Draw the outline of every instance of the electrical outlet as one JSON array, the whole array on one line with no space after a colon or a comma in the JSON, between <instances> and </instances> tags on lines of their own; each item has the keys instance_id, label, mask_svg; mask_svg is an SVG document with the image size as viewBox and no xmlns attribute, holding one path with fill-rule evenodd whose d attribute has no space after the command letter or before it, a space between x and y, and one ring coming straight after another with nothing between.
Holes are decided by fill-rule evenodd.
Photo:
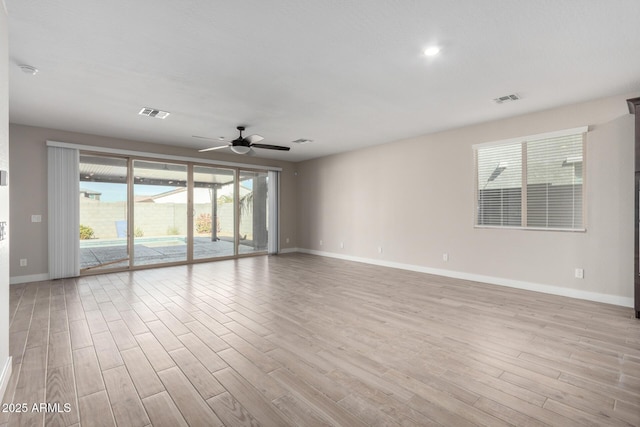
<instances>
[{"instance_id":1,"label":"electrical outlet","mask_svg":"<svg viewBox=\"0 0 640 427\"><path fill-rule=\"evenodd\" d=\"M290 241L290 240L287 236L286 241L287 245Z\"/></svg>"},{"instance_id":2,"label":"electrical outlet","mask_svg":"<svg viewBox=\"0 0 640 427\"><path fill-rule=\"evenodd\" d=\"M381 254L383 253L383 249L380 245L378 248L378 253Z\"/></svg>"},{"instance_id":3,"label":"electrical outlet","mask_svg":"<svg viewBox=\"0 0 640 427\"><path fill-rule=\"evenodd\" d=\"M4 222L0 222L0 241L5 239L7 234L7 222L3 221Z\"/></svg>"},{"instance_id":4,"label":"electrical outlet","mask_svg":"<svg viewBox=\"0 0 640 427\"><path fill-rule=\"evenodd\" d=\"M27 259L20 259L20 266L23 267L27 266Z\"/></svg>"},{"instance_id":5,"label":"electrical outlet","mask_svg":"<svg viewBox=\"0 0 640 427\"><path fill-rule=\"evenodd\" d=\"M344 242L340 242L340 248L344 248Z\"/></svg>"},{"instance_id":6,"label":"electrical outlet","mask_svg":"<svg viewBox=\"0 0 640 427\"><path fill-rule=\"evenodd\" d=\"M323 240L320 240L319 243L321 247L323 244Z\"/></svg>"},{"instance_id":7,"label":"electrical outlet","mask_svg":"<svg viewBox=\"0 0 640 427\"><path fill-rule=\"evenodd\" d=\"M31 215L31 222L35 223L39 223L42 222L42 215Z\"/></svg>"},{"instance_id":8,"label":"electrical outlet","mask_svg":"<svg viewBox=\"0 0 640 427\"><path fill-rule=\"evenodd\" d=\"M575 271L575 278L582 279L584 278L584 270L581 268L576 268Z\"/></svg>"},{"instance_id":9,"label":"electrical outlet","mask_svg":"<svg viewBox=\"0 0 640 427\"><path fill-rule=\"evenodd\" d=\"M448 253L443 253L442 258L444 262L448 262L449 258L449 257Z\"/></svg>"}]
</instances>

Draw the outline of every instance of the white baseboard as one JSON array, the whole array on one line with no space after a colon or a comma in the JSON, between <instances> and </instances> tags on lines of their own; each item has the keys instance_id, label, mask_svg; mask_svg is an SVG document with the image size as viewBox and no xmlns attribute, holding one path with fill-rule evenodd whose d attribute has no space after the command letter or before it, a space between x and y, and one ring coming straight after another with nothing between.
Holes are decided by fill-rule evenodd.
<instances>
[{"instance_id":1,"label":"white baseboard","mask_svg":"<svg viewBox=\"0 0 640 427\"><path fill-rule=\"evenodd\" d=\"M3 400L11 375L12 371L12 358L13 357L9 356L5 363L4 367L0 376L0 401Z\"/></svg>"},{"instance_id":2,"label":"white baseboard","mask_svg":"<svg viewBox=\"0 0 640 427\"><path fill-rule=\"evenodd\" d=\"M555 295L610 304L627 307L634 307L634 298L593 292L516 280L497 277L473 274L455 271L394 262L346 255L308 249L298 248L297 252L323 256L376 265L430 274L497 285Z\"/></svg>"},{"instance_id":3,"label":"white baseboard","mask_svg":"<svg viewBox=\"0 0 640 427\"><path fill-rule=\"evenodd\" d=\"M49 280L49 273L43 274L28 275L20 276L16 276L10 277L10 284L17 284L33 282L44 281Z\"/></svg>"},{"instance_id":4,"label":"white baseboard","mask_svg":"<svg viewBox=\"0 0 640 427\"><path fill-rule=\"evenodd\" d=\"M439 269L415 265L347 255L301 248L284 248L278 253L285 254L298 252L358 262L442 276L491 284L574 298L628 307L634 307L634 301L632 297L626 297L580 290L511 279L460 272L451 270ZM10 278L10 284L16 284L49 280L49 274L37 274L35 275L15 276Z\"/></svg>"},{"instance_id":5,"label":"white baseboard","mask_svg":"<svg viewBox=\"0 0 640 427\"><path fill-rule=\"evenodd\" d=\"M290 253L300 252L301 251L297 248L285 248L280 250L279 253L283 254Z\"/></svg>"}]
</instances>

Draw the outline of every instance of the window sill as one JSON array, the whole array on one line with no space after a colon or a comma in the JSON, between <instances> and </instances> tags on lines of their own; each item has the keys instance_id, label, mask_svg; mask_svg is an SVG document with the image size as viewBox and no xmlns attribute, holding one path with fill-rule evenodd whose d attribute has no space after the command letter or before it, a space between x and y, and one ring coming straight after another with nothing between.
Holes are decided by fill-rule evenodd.
<instances>
[{"instance_id":1,"label":"window sill","mask_svg":"<svg viewBox=\"0 0 640 427\"><path fill-rule=\"evenodd\" d=\"M575 229L567 228L553 228L531 227L505 226L476 225L474 225L474 229L500 229L511 230L534 231L540 231L561 232L586 233L586 228Z\"/></svg>"}]
</instances>

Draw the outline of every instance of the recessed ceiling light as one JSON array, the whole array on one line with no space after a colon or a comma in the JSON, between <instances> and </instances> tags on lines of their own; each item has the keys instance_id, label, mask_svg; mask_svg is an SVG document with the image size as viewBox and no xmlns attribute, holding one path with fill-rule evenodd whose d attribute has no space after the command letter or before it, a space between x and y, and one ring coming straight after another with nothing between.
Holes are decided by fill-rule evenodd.
<instances>
[{"instance_id":1,"label":"recessed ceiling light","mask_svg":"<svg viewBox=\"0 0 640 427\"><path fill-rule=\"evenodd\" d=\"M440 47L436 46L432 46L427 48L423 51L423 52L425 56L429 56L429 57L437 55L440 51L441 50Z\"/></svg>"},{"instance_id":2,"label":"recessed ceiling light","mask_svg":"<svg viewBox=\"0 0 640 427\"><path fill-rule=\"evenodd\" d=\"M301 138L293 141L291 142L293 143L300 144L304 144L308 143L313 142L313 140Z\"/></svg>"},{"instance_id":3,"label":"recessed ceiling light","mask_svg":"<svg viewBox=\"0 0 640 427\"><path fill-rule=\"evenodd\" d=\"M18 67L26 74L34 75L38 73L39 70L36 68L32 66L24 64L18 65Z\"/></svg>"}]
</instances>

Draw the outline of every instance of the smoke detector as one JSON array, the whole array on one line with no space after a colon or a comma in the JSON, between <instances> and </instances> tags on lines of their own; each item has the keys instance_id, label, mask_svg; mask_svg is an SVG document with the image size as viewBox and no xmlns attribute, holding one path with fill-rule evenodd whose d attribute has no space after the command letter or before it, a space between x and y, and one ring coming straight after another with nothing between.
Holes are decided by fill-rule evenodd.
<instances>
[{"instance_id":1,"label":"smoke detector","mask_svg":"<svg viewBox=\"0 0 640 427\"><path fill-rule=\"evenodd\" d=\"M498 104L501 104L514 101L521 99L519 95L515 94L509 94L511 95L507 95L496 98L492 100Z\"/></svg>"},{"instance_id":2,"label":"smoke detector","mask_svg":"<svg viewBox=\"0 0 640 427\"><path fill-rule=\"evenodd\" d=\"M160 119L164 119L170 115L170 113L165 111L163 111L156 109L147 107L143 107L138 114L140 115L157 118Z\"/></svg>"}]
</instances>

